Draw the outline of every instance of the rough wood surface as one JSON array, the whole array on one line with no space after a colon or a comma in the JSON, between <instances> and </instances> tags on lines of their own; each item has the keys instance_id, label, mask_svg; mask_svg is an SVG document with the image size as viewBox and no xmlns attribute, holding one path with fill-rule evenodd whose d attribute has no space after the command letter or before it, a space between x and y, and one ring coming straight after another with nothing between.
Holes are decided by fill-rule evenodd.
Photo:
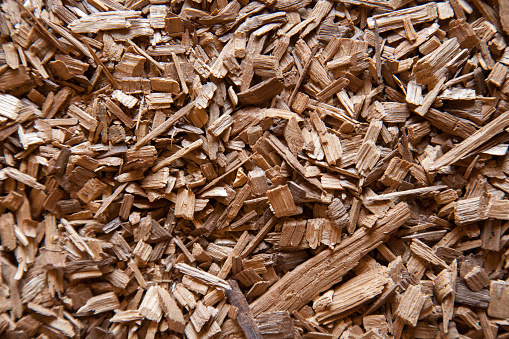
<instances>
[{"instance_id":1,"label":"rough wood surface","mask_svg":"<svg viewBox=\"0 0 509 339\"><path fill-rule=\"evenodd\" d=\"M401 338L508 338L509 154L509 5L503 0L302 0L176 0L26 0L4 0L0 7L0 338L194 338L332 338L336 339Z\"/></svg>"}]
</instances>

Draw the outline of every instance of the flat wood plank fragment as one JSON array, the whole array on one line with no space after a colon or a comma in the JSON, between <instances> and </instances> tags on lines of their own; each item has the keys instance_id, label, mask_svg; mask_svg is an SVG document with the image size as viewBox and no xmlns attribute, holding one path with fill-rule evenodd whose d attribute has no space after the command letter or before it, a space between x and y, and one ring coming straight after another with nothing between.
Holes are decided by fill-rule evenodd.
<instances>
[{"instance_id":1,"label":"flat wood plank fragment","mask_svg":"<svg viewBox=\"0 0 509 339\"><path fill-rule=\"evenodd\" d=\"M44 185L39 183L36 179L29 175L21 172L18 170L14 168L9 167L2 170L2 174L17 181L26 185L42 191L46 189Z\"/></svg>"},{"instance_id":2,"label":"flat wood plank fragment","mask_svg":"<svg viewBox=\"0 0 509 339\"><path fill-rule=\"evenodd\" d=\"M413 286L411 285L405 292L395 313L397 317L407 324L412 326L416 326L423 306L425 301L423 293L420 286Z\"/></svg>"}]
</instances>

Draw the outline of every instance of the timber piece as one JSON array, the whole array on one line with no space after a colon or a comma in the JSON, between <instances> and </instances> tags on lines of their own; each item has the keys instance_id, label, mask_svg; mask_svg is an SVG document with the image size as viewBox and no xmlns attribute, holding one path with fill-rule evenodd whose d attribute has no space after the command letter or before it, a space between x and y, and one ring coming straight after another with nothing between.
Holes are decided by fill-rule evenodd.
<instances>
[{"instance_id":1,"label":"timber piece","mask_svg":"<svg viewBox=\"0 0 509 339\"><path fill-rule=\"evenodd\" d=\"M0 115L3 117L8 118L12 120L16 120L18 117L19 111L21 110L22 106L22 102L17 98L11 95L7 94L2 94L0 97L0 103L2 104L2 108L0 111Z\"/></svg>"},{"instance_id":2,"label":"timber piece","mask_svg":"<svg viewBox=\"0 0 509 339\"><path fill-rule=\"evenodd\" d=\"M175 206L175 216L178 217L184 218L188 220L194 220L195 200L195 194L190 190L184 189L180 189L177 194Z\"/></svg>"},{"instance_id":3,"label":"timber piece","mask_svg":"<svg viewBox=\"0 0 509 339\"><path fill-rule=\"evenodd\" d=\"M130 117L125 114L121 108L108 98L105 98L106 104L107 109L108 108L109 112L113 114L118 118L125 124L127 128L131 128L133 127L135 123L134 122Z\"/></svg>"},{"instance_id":4,"label":"timber piece","mask_svg":"<svg viewBox=\"0 0 509 339\"><path fill-rule=\"evenodd\" d=\"M456 315L462 319L469 327L473 328L476 330L481 330L481 328L477 314L467 307L461 306L455 309L455 315Z\"/></svg>"},{"instance_id":5,"label":"timber piece","mask_svg":"<svg viewBox=\"0 0 509 339\"><path fill-rule=\"evenodd\" d=\"M416 79L418 83L428 85L434 85L447 74L447 66L454 58L459 56L461 53L459 44L456 38L452 38L443 44L431 53L420 59L416 62L412 69L412 74Z\"/></svg>"},{"instance_id":6,"label":"timber piece","mask_svg":"<svg viewBox=\"0 0 509 339\"><path fill-rule=\"evenodd\" d=\"M381 179L380 180L381 183L392 188L398 188L403 180L410 170L412 166L412 164L406 161L399 158L393 158L390 162Z\"/></svg>"},{"instance_id":7,"label":"timber piece","mask_svg":"<svg viewBox=\"0 0 509 339\"><path fill-rule=\"evenodd\" d=\"M490 299L488 308L487 312L489 316L497 318L502 318L507 319L509 312L507 301L509 298L509 287L506 282L499 280L495 281L491 281L490 286Z\"/></svg>"},{"instance_id":8,"label":"timber piece","mask_svg":"<svg viewBox=\"0 0 509 339\"><path fill-rule=\"evenodd\" d=\"M153 171L157 171L165 166L169 165L178 159L193 151L197 149L203 145L203 139L199 139L194 142L185 146L177 151L176 153L171 156L166 158L162 161L155 164L153 168Z\"/></svg>"},{"instance_id":9,"label":"timber piece","mask_svg":"<svg viewBox=\"0 0 509 339\"><path fill-rule=\"evenodd\" d=\"M477 129L475 124L468 120L454 116L454 115L431 108L427 112L423 117L430 122L434 126L442 130L447 133L458 136L465 139L475 133Z\"/></svg>"},{"instance_id":10,"label":"timber piece","mask_svg":"<svg viewBox=\"0 0 509 339\"><path fill-rule=\"evenodd\" d=\"M435 20L438 16L437 7L435 1L427 4L391 12L386 14L381 14L368 18L367 22L370 29L375 29L375 20L378 25L380 33L386 31L404 27L404 19L407 15L413 25L414 25Z\"/></svg>"},{"instance_id":11,"label":"timber piece","mask_svg":"<svg viewBox=\"0 0 509 339\"><path fill-rule=\"evenodd\" d=\"M397 60L405 56L412 51L417 48L421 49L422 45L424 45L426 40L431 36L436 33L440 26L436 24L433 24L417 32L417 36L415 41L413 42L406 40L402 42L395 48L394 52L394 56L396 60Z\"/></svg>"},{"instance_id":12,"label":"timber piece","mask_svg":"<svg viewBox=\"0 0 509 339\"><path fill-rule=\"evenodd\" d=\"M151 93L146 96L147 104L149 109L161 109L170 108L172 103L173 103L173 99L171 93Z\"/></svg>"},{"instance_id":13,"label":"timber piece","mask_svg":"<svg viewBox=\"0 0 509 339\"><path fill-rule=\"evenodd\" d=\"M243 32L236 31L233 35L233 45L234 53L235 57L240 58L244 58L246 55L246 34Z\"/></svg>"},{"instance_id":14,"label":"timber piece","mask_svg":"<svg viewBox=\"0 0 509 339\"><path fill-rule=\"evenodd\" d=\"M425 302L424 293L423 293L420 285L414 286L410 285L403 295L401 300L395 313L395 316L403 321L404 323L416 327L418 319Z\"/></svg>"},{"instance_id":15,"label":"timber piece","mask_svg":"<svg viewBox=\"0 0 509 339\"><path fill-rule=\"evenodd\" d=\"M436 186L432 186L407 190L403 191L396 192L369 196L364 199L368 202L375 201L391 200L396 198L409 196L419 194L437 191L449 187L445 185L438 185Z\"/></svg>"},{"instance_id":16,"label":"timber piece","mask_svg":"<svg viewBox=\"0 0 509 339\"><path fill-rule=\"evenodd\" d=\"M137 11L110 11L108 12L96 13L89 15L84 18L72 21L68 26L72 32L79 33L95 33L102 30L108 30L128 28L130 24L127 20L129 18L137 18L141 13Z\"/></svg>"},{"instance_id":17,"label":"timber piece","mask_svg":"<svg viewBox=\"0 0 509 339\"><path fill-rule=\"evenodd\" d=\"M347 209L340 199L334 198L330 204L327 209L326 214L334 223L337 227L342 228L348 225L350 218Z\"/></svg>"},{"instance_id":18,"label":"timber piece","mask_svg":"<svg viewBox=\"0 0 509 339\"><path fill-rule=\"evenodd\" d=\"M207 323L211 316L214 309L213 307L204 305L199 301L197 304L197 306L194 311L190 318L190 320L193 325L196 332L200 332L203 326Z\"/></svg>"},{"instance_id":19,"label":"timber piece","mask_svg":"<svg viewBox=\"0 0 509 339\"><path fill-rule=\"evenodd\" d=\"M235 219L247 198L251 193L251 187L249 184L245 184L240 190L234 199L225 211L225 219L220 217L218 221L218 227L221 228Z\"/></svg>"},{"instance_id":20,"label":"timber piece","mask_svg":"<svg viewBox=\"0 0 509 339\"><path fill-rule=\"evenodd\" d=\"M412 242L410 246L411 251L421 258L435 265L440 266L447 269L449 266L433 252L431 248L418 239L412 239Z\"/></svg>"},{"instance_id":21,"label":"timber piece","mask_svg":"<svg viewBox=\"0 0 509 339\"><path fill-rule=\"evenodd\" d=\"M182 90L186 95L189 91L189 90L185 81L183 73L181 67L180 62L177 56L173 51L171 54L171 55L173 62L175 66Z\"/></svg>"},{"instance_id":22,"label":"timber piece","mask_svg":"<svg viewBox=\"0 0 509 339\"><path fill-rule=\"evenodd\" d=\"M169 168L165 167L159 170L147 175L141 182L141 187L145 188L146 189L160 189L164 188L168 185L169 175Z\"/></svg>"},{"instance_id":23,"label":"timber piece","mask_svg":"<svg viewBox=\"0 0 509 339\"><path fill-rule=\"evenodd\" d=\"M47 188L45 186L37 182L37 180L31 176L27 174L23 173L17 169L11 167L7 167L2 170L2 173L8 177L13 179L28 186L32 187L39 190L43 191Z\"/></svg>"},{"instance_id":24,"label":"timber piece","mask_svg":"<svg viewBox=\"0 0 509 339\"><path fill-rule=\"evenodd\" d=\"M1 243L7 250L12 251L16 248L17 244L14 225L15 221L13 215L10 213L5 213L0 216L0 224L1 230L0 228L1 239Z\"/></svg>"},{"instance_id":25,"label":"timber piece","mask_svg":"<svg viewBox=\"0 0 509 339\"><path fill-rule=\"evenodd\" d=\"M488 275L485 270L485 269L479 266L474 266L469 272L465 274L464 278L467 285L474 291L479 291L486 287L490 284L490 280Z\"/></svg>"},{"instance_id":26,"label":"timber piece","mask_svg":"<svg viewBox=\"0 0 509 339\"><path fill-rule=\"evenodd\" d=\"M11 210L14 211L18 210L21 206L23 202L23 196L16 192L10 192L1 202L2 205Z\"/></svg>"},{"instance_id":27,"label":"timber piece","mask_svg":"<svg viewBox=\"0 0 509 339\"><path fill-rule=\"evenodd\" d=\"M507 220L507 213L506 215L508 204L507 206L508 201L506 200L492 199L490 208L488 213L488 217L490 218L503 220Z\"/></svg>"},{"instance_id":28,"label":"timber piece","mask_svg":"<svg viewBox=\"0 0 509 339\"><path fill-rule=\"evenodd\" d=\"M332 247L339 242L341 233L339 228L337 228L328 220L324 218L317 218L308 220L306 227L306 241L311 249L315 249L321 244L323 244Z\"/></svg>"},{"instance_id":29,"label":"timber piece","mask_svg":"<svg viewBox=\"0 0 509 339\"><path fill-rule=\"evenodd\" d=\"M343 314L363 304L367 303L381 293L386 285L389 281L388 272L386 267L381 267L379 268L375 268L357 276L342 284L337 288L334 291L331 303L326 310L317 313L316 318L319 323L327 322L328 319L333 319L335 315Z\"/></svg>"},{"instance_id":30,"label":"timber piece","mask_svg":"<svg viewBox=\"0 0 509 339\"><path fill-rule=\"evenodd\" d=\"M293 320L287 312L274 312L263 314L255 318L256 323L262 335L268 336L273 335L282 338L292 338L295 332L295 328Z\"/></svg>"},{"instance_id":31,"label":"timber piece","mask_svg":"<svg viewBox=\"0 0 509 339\"><path fill-rule=\"evenodd\" d=\"M273 77L237 94L238 99L241 104L247 105L251 105L260 104L266 101L271 99L283 91L284 87L283 79L278 77Z\"/></svg>"},{"instance_id":32,"label":"timber piece","mask_svg":"<svg viewBox=\"0 0 509 339\"><path fill-rule=\"evenodd\" d=\"M250 240L249 244L243 249L240 255L240 257L244 258L248 256L259 244L262 240L272 228L275 224L277 220L276 216L272 216L265 224L260 230L254 238Z\"/></svg>"},{"instance_id":33,"label":"timber piece","mask_svg":"<svg viewBox=\"0 0 509 339\"><path fill-rule=\"evenodd\" d=\"M183 253L191 263L195 262L196 260L191 252L189 252L189 251L185 245L179 237L174 237L173 240L177 246L181 249Z\"/></svg>"},{"instance_id":34,"label":"timber piece","mask_svg":"<svg viewBox=\"0 0 509 339\"><path fill-rule=\"evenodd\" d=\"M475 33L471 25L467 21L466 23L464 18L459 20L454 20L450 21L449 26L449 30L448 32L449 36L457 38L461 48L473 48L479 43L479 39Z\"/></svg>"},{"instance_id":35,"label":"timber piece","mask_svg":"<svg viewBox=\"0 0 509 339\"><path fill-rule=\"evenodd\" d=\"M81 49L83 53L89 56L99 65L101 70L106 76L115 89L119 89L119 85L115 78L112 76L110 72L105 66L97 55L93 51L89 44L85 38L81 37L79 42L73 36L69 37L64 31L59 33L64 36L69 40L75 40L74 45ZM48 24L58 31L58 26L53 26L47 21ZM86 53L81 46L81 42L86 48Z\"/></svg>"},{"instance_id":36,"label":"timber piece","mask_svg":"<svg viewBox=\"0 0 509 339\"><path fill-rule=\"evenodd\" d=\"M291 117L285 127L284 134L285 140L287 141L288 147L294 156L295 156L304 148L305 142L302 132L295 117Z\"/></svg>"},{"instance_id":37,"label":"timber piece","mask_svg":"<svg viewBox=\"0 0 509 339\"><path fill-rule=\"evenodd\" d=\"M109 206L118 196L124 190L128 183L124 183L115 189L115 190L109 197L105 199L100 207L95 214L95 216L97 216L103 213Z\"/></svg>"},{"instance_id":38,"label":"timber piece","mask_svg":"<svg viewBox=\"0 0 509 339\"><path fill-rule=\"evenodd\" d=\"M481 248L492 251L499 252L500 250L501 224L501 220L496 220L490 219L485 222L485 226L481 234L481 242L482 240Z\"/></svg>"},{"instance_id":39,"label":"timber piece","mask_svg":"<svg viewBox=\"0 0 509 339\"><path fill-rule=\"evenodd\" d=\"M140 270L138 266L135 261L131 259L128 264L128 266L130 269L134 274L134 276L139 285L144 289L146 289L147 285L147 283Z\"/></svg>"},{"instance_id":40,"label":"timber piece","mask_svg":"<svg viewBox=\"0 0 509 339\"><path fill-rule=\"evenodd\" d=\"M172 79L163 78L159 77L155 77L150 79L150 84L153 91L160 92L170 93L174 95L177 95L180 91L180 87L179 83Z\"/></svg>"},{"instance_id":41,"label":"timber piece","mask_svg":"<svg viewBox=\"0 0 509 339\"><path fill-rule=\"evenodd\" d=\"M91 178L77 193L78 198L85 203L89 203L99 197L106 188L108 186L97 178Z\"/></svg>"},{"instance_id":42,"label":"timber piece","mask_svg":"<svg viewBox=\"0 0 509 339\"><path fill-rule=\"evenodd\" d=\"M481 128L479 130L456 146L433 163L430 168L431 171L435 171L444 166L452 164L468 154L469 154L499 133L509 125L509 112L504 112L498 117Z\"/></svg>"},{"instance_id":43,"label":"timber piece","mask_svg":"<svg viewBox=\"0 0 509 339\"><path fill-rule=\"evenodd\" d=\"M127 220L130 214L134 201L134 195L130 194L124 194L122 202L119 213L120 218L124 220Z\"/></svg>"},{"instance_id":44,"label":"timber piece","mask_svg":"<svg viewBox=\"0 0 509 339\"><path fill-rule=\"evenodd\" d=\"M320 101L325 101L334 95L338 93L350 83L349 79L343 78L339 78L337 79L327 86L321 91L317 93L317 99Z\"/></svg>"},{"instance_id":45,"label":"timber piece","mask_svg":"<svg viewBox=\"0 0 509 339\"><path fill-rule=\"evenodd\" d=\"M120 304L116 294L113 292L108 292L103 294L93 297L88 300L85 305L80 308L77 312L79 314L89 312L93 312L96 314L113 310L120 308Z\"/></svg>"},{"instance_id":46,"label":"timber piece","mask_svg":"<svg viewBox=\"0 0 509 339\"><path fill-rule=\"evenodd\" d=\"M223 174L214 179L210 182L204 187L200 189L197 193L199 194L205 191L214 186L223 179L223 178L237 170L239 168L251 159L252 156L248 157L247 157L239 162L238 163Z\"/></svg>"},{"instance_id":47,"label":"timber piece","mask_svg":"<svg viewBox=\"0 0 509 339\"><path fill-rule=\"evenodd\" d=\"M71 105L68 109L68 114L72 117L76 118L83 127L87 129L91 132L94 132L98 124L98 121L93 117L75 105Z\"/></svg>"},{"instance_id":48,"label":"timber piece","mask_svg":"<svg viewBox=\"0 0 509 339\"><path fill-rule=\"evenodd\" d=\"M479 309L477 309L477 314L481 324L482 330L483 333L485 338L491 339L495 339L496 338L496 334L498 330L498 326L494 325L488 318L486 314L486 311Z\"/></svg>"},{"instance_id":49,"label":"timber piece","mask_svg":"<svg viewBox=\"0 0 509 339\"><path fill-rule=\"evenodd\" d=\"M357 153L355 161L357 170L364 176L375 166L380 156L380 152L373 141L369 140L362 143L358 153Z\"/></svg>"},{"instance_id":50,"label":"timber piece","mask_svg":"<svg viewBox=\"0 0 509 339\"><path fill-rule=\"evenodd\" d=\"M322 189L320 182L315 178L309 178L306 176L306 172L303 166L299 163L297 159L283 143L279 139L272 135L268 135L270 136L266 139L271 146L284 158L286 162L300 174L310 183L317 187L317 188Z\"/></svg>"},{"instance_id":51,"label":"timber piece","mask_svg":"<svg viewBox=\"0 0 509 339\"><path fill-rule=\"evenodd\" d=\"M134 146L135 149L140 148L148 142L152 140L156 137L163 133L177 122L178 120L186 115L194 108L195 104L194 102L191 102L179 110L161 124L154 129L149 133L139 140Z\"/></svg>"},{"instance_id":52,"label":"timber piece","mask_svg":"<svg viewBox=\"0 0 509 339\"><path fill-rule=\"evenodd\" d=\"M432 90L427 93L423 100L423 101L422 105L417 108L416 108L415 112L422 116L426 114L438 95L441 90L442 86L445 82L446 78L442 77L435 85Z\"/></svg>"},{"instance_id":53,"label":"timber piece","mask_svg":"<svg viewBox=\"0 0 509 339\"><path fill-rule=\"evenodd\" d=\"M216 276L193 267L183 263L178 263L176 266L177 269L184 274L197 279L211 286L219 288L227 291L230 287L226 281Z\"/></svg>"},{"instance_id":54,"label":"timber piece","mask_svg":"<svg viewBox=\"0 0 509 339\"><path fill-rule=\"evenodd\" d=\"M507 76L508 71L506 66L498 62L497 62L487 78L487 81L498 87L501 87Z\"/></svg>"},{"instance_id":55,"label":"timber piece","mask_svg":"<svg viewBox=\"0 0 509 339\"><path fill-rule=\"evenodd\" d=\"M502 1L500 1L498 2L499 6L499 13L500 21L505 33L508 33L509 31L509 19L508 17L509 13L509 9L508 4Z\"/></svg>"},{"instance_id":56,"label":"timber piece","mask_svg":"<svg viewBox=\"0 0 509 339\"><path fill-rule=\"evenodd\" d=\"M342 150L340 141L338 137L328 132L325 125L318 115L314 110L310 115L311 120L317 132L320 139L321 144L325 154L326 159L329 165L335 165L341 158Z\"/></svg>"},{"instance_id":57,"label":"timber piece","mask_svg":"<svg viewBox=\"0 0 509 339\"><path fill-rule=\"evenodd\" d=\"M454 306L456 290L457 268L457 261L455 260L450 266L450 268L442 270L434 279L434 291L435 295L442 305L443 313L443 326L444 332L448 333L449 327L449 323L452 319L453 315Z\"/></svg>"},{"instance_id":58,"label":"timber piece","mask_svg":"<svg viewBox=\"0 0 509 339\"><path fill-rule=\"evenodd\" d=\"M303 211L296 206L290 190L287 185L285 185L267 191L266 193L270 204L273 211L276 217L293 216L301 213Z\"/></svg>"},{"instance_id":59,"label":"timber piece","mask_svg":"<svg viewBox=\"0 0 509 339\"><path fill-rule=\"evenodd\" d=\"M208 128L208 132L210 132L214 137L218 137L227 129L233 124L233 120L231 116L227 114L224 114L213 122Z\"/></svg>"},{"instance_id":60,"label":"timber piece","mask_svg":"<svg viewBox=\"0 0 509 339\"><path fill-rule=\"evenodd\" d=\"M252 311L255 315L274 310L275 311L285 309L291 311L298 309L311 300L321 292L326 290L336 283L352 268L356 265L362 256L364 251L376 245L389 234L400 226L410 218L408 207L405 203L400 203L394 208L390 210L386 216L378 221L370 231L370 237L365 229L359 229L346 241L341 242L334 250L325 250L302 264L287 274L259 298L251 304ZM341 268L328 269L329 262L334 266L334 262L342 262ZM299 294L299 298L293 297L286 299L280 296L285 295L296 295L288 293L292 291ZM317 276L324 277L317 280Z\"/></svg>"},{"instance_id":61,"label":"timber piece","mask_svg":"<svg viewBox=\"0 0 509 339\"><path fill-rule=\"evenodd\" d=\"M411 41L415 41L417 37L417 35L411 21L410 17L407 15L405 15L404 19L403 17L405 34L407 38L407 39Z\"/></svg>"},{"instance_id":62,"label":"timber piece","mask_svg":"<svg viewBox=\"0 0 509 339\"><path fill-rule=\"evenodd\" d=\"M157 322L161 321L163 311L162 310L161 303L158 292L158 286L152 286L148 288L148 289L138 308L139 313L147 319Z\"/></svg>"},{"instance_id":63,"label":"timber piece","mask_svg":"<svg viewBox=\"0 0 509 339\"><path fill-rule=\"evenodd\" d=\"M132 77L136 77L141 75L146 58L132 53L125 53L119 63L115 67L115 73L114 73L116 77L127 76Z\"/></svg>"},{"instance_id":64,"label":"timber piece","mask_svg":"<svg viewBox=\"0 0 509 339\"><path fill-rule=\"evenodd\" d=\"M253 316L252 311L240 289L236 281L230 280L228 289L226 289L226 294L231 304L238 309L237 320L244 333L246 338L261 339L262 335L257 325Z\"/></svg>"},{"instance_id":65,"label":"timber piece","mask_svg":"<svg viewBox=\"0 0 509 339\"><path fill-rule=\"evenodd\" d=\"M112 98L118 101L128 108L132 108L138 103L138 99L130 95L126 94L119 90L115 90L112 94Z\"/></svg>"},{"instance_id":66,"label":"timber piece","mask_svg":"<svg viewBox=\"0 0 509 339\"><path fill-rule=\"evenodd\" d=\"M220 271L217 276L223 279L227 277L229 273L232 268L232 262L234 257L237 257L241 255L245 248L248 244L249 240L249 233L246 231L244 231L235 246L226 259Z\"/></svg>"}]
</instances>

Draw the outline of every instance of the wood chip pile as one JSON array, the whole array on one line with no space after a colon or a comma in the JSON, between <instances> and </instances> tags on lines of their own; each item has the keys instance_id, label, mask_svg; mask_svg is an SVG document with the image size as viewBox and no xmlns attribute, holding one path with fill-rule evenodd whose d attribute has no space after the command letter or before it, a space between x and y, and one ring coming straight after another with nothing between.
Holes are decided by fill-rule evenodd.
<instances>
[{"instance_id":1,"label":"wood chip pile","mask_svg":"<svg viewBox=\"0 0 509 339\"><path fill-rule=\"evenodd\" d=\"M453 0L439 2L399 0L207 0L3 0L0 7L0 338L309 338L324 339L423 338L509 339L509 50L505 34L509 33L509 1Z\"/></svg>"}]
</instances>

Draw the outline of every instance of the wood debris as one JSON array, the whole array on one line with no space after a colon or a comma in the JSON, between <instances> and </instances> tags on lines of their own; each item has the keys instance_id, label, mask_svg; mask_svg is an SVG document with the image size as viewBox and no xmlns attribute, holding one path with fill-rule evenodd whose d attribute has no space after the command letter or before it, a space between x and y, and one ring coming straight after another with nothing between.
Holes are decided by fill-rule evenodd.
<instances>
[{"instance_id":1,"label":"wood debris","mask_svg":"<svg viewBox=\"0 0 509 339\"><path fill-rule=\"evenodd\" d=\"M4 0L0 7L0 337L10 338L286 338L508 338L509 326L509 232L509 46L509 6L505 0L469 0L430 1L386 0L136 1L132 0L36 1Z\"/></svg>"}]
</instances>

